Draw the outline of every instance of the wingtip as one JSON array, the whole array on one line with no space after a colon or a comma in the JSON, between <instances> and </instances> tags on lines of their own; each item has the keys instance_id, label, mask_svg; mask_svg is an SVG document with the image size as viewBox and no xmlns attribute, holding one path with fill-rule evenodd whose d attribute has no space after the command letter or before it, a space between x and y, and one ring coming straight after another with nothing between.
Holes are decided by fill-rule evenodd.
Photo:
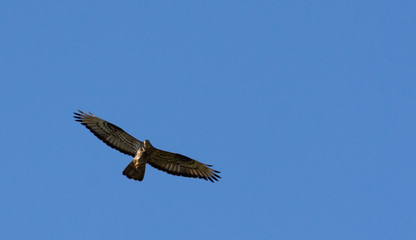
<instances>
[{"instance_id":1,"label":"wingtip","mask_svg":"<svg viewBox=\"0 0 416 240\"><path fill-rule=\"evenodd\" d=\"M95 115L90 112L86 113L78 109L76 110L79 112L73 112L74 116L73 117L77 119L82 119L84 117L89 116L96 117Z\"/></svg>"}]
</instances>

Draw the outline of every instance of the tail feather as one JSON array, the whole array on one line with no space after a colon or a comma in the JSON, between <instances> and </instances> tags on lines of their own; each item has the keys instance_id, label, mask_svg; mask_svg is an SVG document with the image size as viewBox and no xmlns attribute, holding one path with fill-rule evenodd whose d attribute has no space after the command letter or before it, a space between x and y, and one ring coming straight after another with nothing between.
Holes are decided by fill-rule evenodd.
<instances>
[{"instance_id":1,"label":"tail feather","mask_svg":"<svg viewBox=\"0 0 416 240\"><path fill-rule=\"evenodd\" d=\"M140 163L139 161L135 160L134 160L124 169L123 173L127 178L136 180L141 181L143 180L145 173L145 167L146 163Z\"/></svg>"}]
</instances>

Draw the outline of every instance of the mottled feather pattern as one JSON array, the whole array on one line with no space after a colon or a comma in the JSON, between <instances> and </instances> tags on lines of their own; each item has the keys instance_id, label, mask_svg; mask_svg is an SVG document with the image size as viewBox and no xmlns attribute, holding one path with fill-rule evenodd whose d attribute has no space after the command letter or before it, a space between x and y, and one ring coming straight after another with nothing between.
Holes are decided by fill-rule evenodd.
<instances>
[{"instance_id":1,"label":"mottled feather pattern","mask_svg":"<svg viewBox=\"0 0 416 240\"><path fill-rule=\"evenodd\" d=\"M183 155L169 152L161 150L155 148L150 154L150 158L148 159L148 163L153 167L166 172L173 175L185 176L186 177L199 178L211 181L218 181L218 178L222 178L216 174L221 172L211 169L212 165L204 164Z\"/></svg>"},{"instance_id":2,"label":"mottled feather pattern","mask_svg":"<svg viewBox=\"0 0 416 240\"><path fill-rule=\"evenodd\" d=\"M95 116L91 113L87 114L79 110L78 109L79 113L73 113L75 114L74 118L83 125L87 127L94 135L105 143L109 146L123 153L134 157L137 151L143 144L142 142L136 139L117 126L110 123Z\"/></svg>"}]
</instances>

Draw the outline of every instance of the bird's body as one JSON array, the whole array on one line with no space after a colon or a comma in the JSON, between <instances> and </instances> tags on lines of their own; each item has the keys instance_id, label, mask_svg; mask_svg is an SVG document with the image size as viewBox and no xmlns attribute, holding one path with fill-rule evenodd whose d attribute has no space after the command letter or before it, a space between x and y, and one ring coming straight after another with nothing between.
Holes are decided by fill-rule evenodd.
<instances>
[{"instance_id":1,"label":"bird's body","mask_svg":"<svg viewBox=\"0 0 416 240\"><path fill-rule=\"evenodd\" d=\"M76 121L80 122L88 128L92 133L109 146L121 152L134 157L133 161L127 166L123 172L128 178L140 181L142 181L144 177L146 163L169 174L187 177L200 178L213 182L222 177L216 174L221 172L211 169L211 165L204 164L183 155L165 151L153 147L149 140L142 142L133 137L117 126L99 118L90 113L87 114L79 110L79 113L74 113Z\"/></svg>"}]
</instances>

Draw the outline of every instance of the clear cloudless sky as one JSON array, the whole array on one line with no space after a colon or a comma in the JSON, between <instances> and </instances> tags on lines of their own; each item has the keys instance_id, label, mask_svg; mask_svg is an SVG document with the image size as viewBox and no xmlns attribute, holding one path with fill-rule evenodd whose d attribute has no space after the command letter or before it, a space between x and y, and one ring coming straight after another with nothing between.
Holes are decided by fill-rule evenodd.
<instances>
[{"instance_id":1,"label":"clear cloudless sky","mask_svg":"<svg viewBox=\"0 0 416 240\"><path fill-rule=\"evenodd\" d=\"M3 1L0 5L0 98L1 102L0 177L0 239L326 239L416 239L416 127L416 5L414 1L143 1ZM72 118L77 109L88 111L119 126L140 140L150 139L155 147L183 154L213 166L221 172L222 179L214 184L203 180L172 176L148 166L143 182L128 180L121 172L132 158L108 147Z\"/></svg>"}]
</instances>

